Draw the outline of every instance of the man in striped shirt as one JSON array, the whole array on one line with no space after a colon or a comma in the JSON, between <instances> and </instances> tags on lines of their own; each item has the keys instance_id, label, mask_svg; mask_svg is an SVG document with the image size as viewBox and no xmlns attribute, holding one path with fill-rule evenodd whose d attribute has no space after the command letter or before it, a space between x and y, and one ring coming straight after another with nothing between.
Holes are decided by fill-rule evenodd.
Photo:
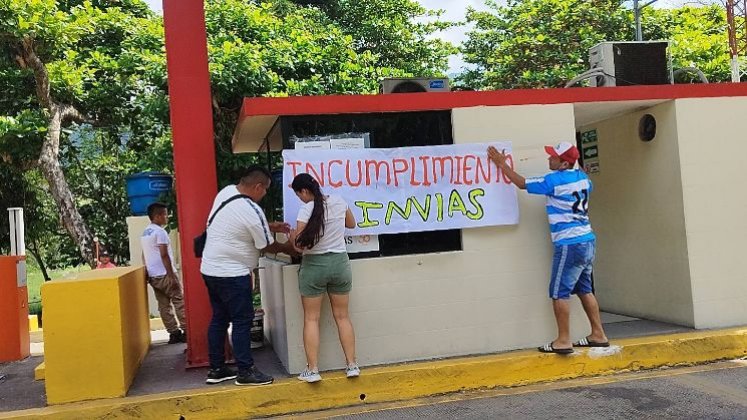
<instances>
[{"instance_id":1,"label":"man in striped shirt","mask_svg":"<svg viewBox=\"0 0 747 420\"><path fill-rule=\"evenodd\" d=\"M583 171L574 167L579 157L579 150L572 143L562 142L555 146L546 146L545 150L549 156L548 161L551 172L541 177L525 178L514 171L506 161L506 155L492 147L487 148L489 157L518 188L527 190L530 194L546 195L546 205L554 251L552 272L549 290L557 325L558 337L553 341L537 349L542 352L564 354L573 353L573 347L608 347L609 343L602 326L597 301L593 293L591 276L595 252L595 237L588 218L589 197L592 190L592 183ZM579 297L591 325L591 334L575 343L571 343L569 327L569 299L571 294L575 294Z\"/></svg>"}]
</instances>

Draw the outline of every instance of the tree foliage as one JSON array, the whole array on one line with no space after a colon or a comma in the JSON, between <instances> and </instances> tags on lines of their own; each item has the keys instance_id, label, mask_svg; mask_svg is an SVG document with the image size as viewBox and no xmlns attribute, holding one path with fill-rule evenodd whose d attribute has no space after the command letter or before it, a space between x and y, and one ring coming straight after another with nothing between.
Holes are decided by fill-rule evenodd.
<instances>
[{"instance_id":1,"label":"tree foliage","mask_svg":"<svg viewBox=\"0 0 747 420\"><path fill-rule=\"evenodd\" d=\"M100 233L89 228L90 219L106 220L126 214L126 207L105 205L111 193L122 190L123 171L116 183L106 183L106 188L92 189L75 177L84 167L85 155L79 153L82 122L96 127L96 137L104 139L108 152L122 147L123 134L127 133L134 153L153 140L152 126L142 129L140 108L149 102L159 80L163 83L162 28L145 4L137 0L103 1L3 0L0 4L0 46L4 60L0 69L0 88L11 93L0 100L0 151L4 164L21 171L35 171L43 176L46 186L29 189L38 200L54 199L54 206L47 206L46 212L60 215L59 219L79 249L77 259L93 263L93 236ZM48 249L47 256L53 260L60 260L54 252L67 247L53 247L58 230L46 225L47 238L40 238L38 247ZM150 47L152 55L141 54L144 47ZM97 174L85 172L86 179L95 179ZM39 218L28 217L27 222L38 222ZM161 103L165 104L165 94L161 93ZM39 209L27 209L27 215ZM154 61L158 71L152 73ZM109 168L116 173L117 165ZM34 201L25 203L33 208ZM99 157L96 162L107 162Z\"/></svg>"},{"instance_id":2,"label":"tree foliage","mask_svg":"<svg viewBox=\"0 0 747 420\"><path fill-rule=\"evenodd\" d=\"M126 175L149 169L173 174L162 19L152 14L141 0L0 0L0 89L8 93L0 97L0 156L3 166L0 177L29 186L22 197L2 197L2 203L16 203L39 210L42 219L27 218L27 226L39 240L45 260L54 266L81 260L81 255L62 233L58 208L51 204L52 192L41 176L38 160L48 134L50 112L39 99L35 74L17 58L20 40L32 39L34 50L48 71L50 94L54 101L74 107L83 118L66 118L59 137L58 162L69 184L76 207L91 231L120 261L128 259L126 219L129 214L124 187ZM219 179L221 185L233 180L235 170L258 160L258 156L236 156L231 153L230 141L243 97L364 93L376 93L380 77L409 75L416 70L428 75L443 70L448 52L434 47L441 44L425 38L433 26L414 23L402 16L419 16L426 12L410 7L394 20L395 9L379 17L405 27L384 43L365 45L325 9L314 6L300 6L285 0L268 3L245 0L206 0L206 20ZM391 2L411 6L413 2ZM345 7L360 7L352 2Z\"/></svg>"},{"instance_id":3,"label":"tree foliage","mask_svg":"<svg viewBox=\"0 0 747 420\"><path fill-rule=\"evenodd\" d=\"M720 3L696 7L688 5L675 9L645 9L642 18L642 28L645 39L664 39L670 41L670 52L674 69L689 67L697 67L706 75L710 82L726 82L731 80L729 51L728 46L728 29L725 10ZM695 80L694 75L690 74L677 81Z\"/></svg>"},{"instance_id":4,"label":"tree foliage","mask_svg":"<svg viewBox=\"0 0 747 420\"><path fill-rule=\"evenodd\" d=\"M28 254L36 259L44 277L48 279L46 272L50 268L76 264L81 260L77 250L66 232L60 224L58 215L54 210L54 205L48 192L44 189L45 183L43 178L38 170L32 170L22 171L9 165L0 165L0 183L3 187L0 191L0 208L4 211L11 207L20 207L24 209L25 231L25 240ZM2 216L0 220L0 254L8 255L10 251L9 221L7 216Z\"/></svg>"},{"instance_id":5,"label":"tree foliage","mask_svg":"<svg viewBox=\"0 0 747 420\"><path fill-rule=\"evenodd\" d=\"M412 0L302 0L297 3L317 6L346 34L353 38L357 52L370 52L378 56L378 65L402 70L409 75L416 76L440 75L447 70L448 57L458 51L454 46L436 37L439 32L457 24L441 20L442 11L425 9L418 1Z\"/></svg>"},{"instance_id":6,"label":"tree foliage","mask_svg":"<svg viewBox=\"0 0 747 420\"><path fill-rule=\"evenodd\" d=\"M518 88L559 87L578 74L588 69L588 49L601 41L619 39L629 39L632 27L630 14L622 8L620 0L509 0L506 6L501 6L491 0L487 0L490 11L467 10L467 22L475 25L463 47L465 61L476 66L473 70L467 71L463 78L465 85L477 88Z\"/></svg>"},{"instance_id":7,"label":"tree foliage","mask_svg":"<svg viewBox=\"0 0 747 420\"><path fill-rule=\"evenodd\" d=\"M588 49L601 41L629 41L634 39L633 12L618 0L509 0L506 6L500 6L492 0L487 0L489 11L468 10L467 22L474 25L462 47L466 62L475 66L462 76L462 83L473 88L521 88L562 87L566 82L589 68ZM665 9L645 8L642 20L644 40L670 40L674 69L695 65L702 70L711 81L729 81L728 49L725 13L719 5L700 7L687 6L677 9Z\"/></svg>"},{"instance_id":8,"label":"tree foliage","mask_svg":"<svg viewBox=\"0 0 747 420\"><path fill-rule=\"evenodd\" d=\"M317 8L299 7L287 2L257 4L240 0L208 0L206 4L206 20L216 139L219 182L225 184L235 180L234 174L239 169L264 157L255 155L234 155L231 150L231 139L243 97L368 93L376 92L380 77L405 75L405 71L379 65L379 56L369 51L357 52L353 39L332 22Z\"/></svg>"}]
</instances>

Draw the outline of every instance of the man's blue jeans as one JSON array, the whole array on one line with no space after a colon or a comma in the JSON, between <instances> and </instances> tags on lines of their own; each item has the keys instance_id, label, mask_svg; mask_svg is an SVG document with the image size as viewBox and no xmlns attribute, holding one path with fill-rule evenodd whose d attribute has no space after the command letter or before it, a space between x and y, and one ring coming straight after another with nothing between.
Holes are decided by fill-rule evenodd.
<instances>
[{"instance_id":1,"label":"man's blue jeans","mask_svg":"<svg viewBox=\"0 0 747 420\"><path fill-rule=\"evenodd\" d=\"M225 364L225 345L229 323L233 324L232 335L233 352L239 372L246 372L254 363L251 352L250 341L250 334L254 313L252 301L251 279L250 275L235 277L215 277L202 274L207 287L213 314L208 329L209 362L212 369L222 368Z\"/></svg>"}]
</instances>

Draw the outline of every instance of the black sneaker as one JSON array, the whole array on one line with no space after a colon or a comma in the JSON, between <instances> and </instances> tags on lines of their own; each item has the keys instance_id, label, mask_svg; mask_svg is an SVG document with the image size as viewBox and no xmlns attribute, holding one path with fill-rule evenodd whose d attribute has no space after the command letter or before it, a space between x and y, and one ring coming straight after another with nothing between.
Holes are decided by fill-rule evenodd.
<instances>
[{"instance_id":1,"label":"black sneaker","mask_svg":"<svg viewBox=\"0 0 747 420\"><path fill-rule=\"evenodd\" d=\"M168 343L169 344L183 343L186 342L186 338L181 330L177 330L171 333L170 332L170 337Z\"/></svg>"},{"instance_id":2,"label":"black sneaker","mask_svg":"<svg viewBox=\"0 0 747 420\"><path fill-rule=\"evenodd\" d=\"M227 367L223 366L223 367L216 369L210 369L207 376L206 383L209 384L215 384L236 378L237 376L236 372Z\"/></svg>"},{"instance_id":3,"label":"black sneaker","mask_svg":"<svg viewBox=\"0 0 747 420\"><path fill-rule=\"evenodd\" d=\"M274 378L261 372L254 366L251 366L248 371L244 372L240 372L236 378L235 383L237 385L262 385L271 384L274 380Z\"/></svg>"}]
</instances>

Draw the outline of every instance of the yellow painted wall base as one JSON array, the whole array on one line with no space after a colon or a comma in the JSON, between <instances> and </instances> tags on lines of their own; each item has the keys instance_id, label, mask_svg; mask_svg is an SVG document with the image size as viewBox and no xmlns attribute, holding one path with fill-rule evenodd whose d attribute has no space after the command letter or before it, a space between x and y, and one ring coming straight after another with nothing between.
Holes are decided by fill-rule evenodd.
<instances>
[{"instance_id":1,"label":"yellow painted wall base","mask_svg":"<svg viewBox=\"0 0 747 420\"><path fill-rule=\"evenodd\" d=\"M612 343L619 347L606 350L581 350L570 356L563 356L526 351L364 369L358 379L347 379L341 372L323 373L324 378L320 383L312 385L300 382L294 378L282 380L272 385L254 388L228 387L217 390L207 388L112 400L102 400L0 414L0 418L39 419L69 419L92 418L122 419L134 417L145 418L225 419L258 417L326 409L364 404L406 400L450 392L518 386L541 382L656 368L664 366L688 365L747 356L747 329L731 329L620 340Z\"/></svg>"},{"instance_id":2,"label":"yellow painted wall base","mask_svg":"<svg viewBox=\"0 0 747 420\"><path fill-rule=\"evenodd\" d=\"M150 345L150 333L147 306L146 284L143 267L123 267L104 270L95 270L80 273L74 278L50 281L42 284L42 296L44 311L45 381L48 405L92 399L118 397L125 395Z\"/></svg>"},{"instance_id":3,"label":"yellow painted wall base","mask_svg":"<svg viewBox=\"0 0 747 420\"><path fill-rule=\"evenodd\" d=\"M32 332L39 331L38 319L37 315L30 315L28 316L29 322L29 331Z\"/></svg>"},{"instance_id":4,"label":"yellow painted wall base","mask_svg":"<svg viewBox=\"0 0 747 420\"><path fill-rule=\"evenodd\" d=\"M34 379L38 381L46 379L45 378L45 363L43 362L37 366L34 370Z\"/></svg>"}]
</instances>

